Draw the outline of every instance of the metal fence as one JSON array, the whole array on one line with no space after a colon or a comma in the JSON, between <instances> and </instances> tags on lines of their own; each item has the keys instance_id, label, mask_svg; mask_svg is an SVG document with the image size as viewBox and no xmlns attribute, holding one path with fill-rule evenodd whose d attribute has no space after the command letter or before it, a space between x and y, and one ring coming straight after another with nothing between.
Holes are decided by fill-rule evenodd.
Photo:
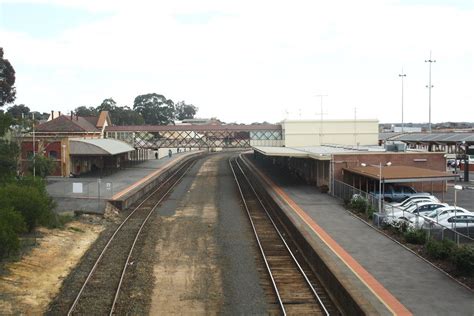
<instances>
[{"instance_id":1,"label":"metal fence","mask_svg":"<svg viewBox=\"0 0 474 316\"><path fill-rule=\"evenodd\" d=\"M58 197L79 198L98 199L107 199L111 198L114 194L114 182L106 182L99 179L92 180L92 179L79 179L69 179L69 181L60 181L53 184L49 186L48 191L52 197Z\"/></svg>"},{"instance_id":2,"label":"metal fence","mask_svg":"<svg viewBox=\"0 0 474 316\"><path fill-rule=\"evenodd\" d=\"M357 195L363 198L367 201L366 214L368 214L370 208L375 211L379 210L379 202L378 198L371 194L356 188L346 183L337 180L333 180L333 184L332 189L333 187L332 195L344 201L344 203L348 203L356 195ZM384 206L384 202L382 199L381 203L382 211Z\"/></svg>"},{"instance_id":3,"label":"metal fence","mask_svg":"<svg viewBox=\"0 0 474 316\"><path fill-rule=\"evenodd\" d=\"M390 225L394 222L406 221L411 227L425 230L428 237L438 240L448 239L460 244L474 244L474 227L470 224L457 224L456 226L448 227L437 223L436 219L432 220L425 217L398 209L392 206L384 201L380 201L381 207L379 211L379 201L377 197L372 194L363 191L341 181L334 180L332 188L333 188L332 195L342 200L347 204L356 195L361 197L367 201L365 213L369 215L369 209L378 210L378 213L374 214L374 225L380 226L385 225Z\"/></svg>"}]
</instances>

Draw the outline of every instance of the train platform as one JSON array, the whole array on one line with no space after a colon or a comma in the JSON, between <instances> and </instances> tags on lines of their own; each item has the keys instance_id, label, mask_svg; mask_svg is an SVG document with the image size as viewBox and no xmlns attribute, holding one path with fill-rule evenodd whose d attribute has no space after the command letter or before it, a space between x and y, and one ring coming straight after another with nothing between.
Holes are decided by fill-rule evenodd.
<instances>
[{"instance_id":1,"label":"train platform","mask_svg":"<svg viewBox=\"0 0 474 316\"><path fill-rule=\"evenodd\" d=\"M249 155L248 159L269 194L292 221L311 246L325 262L343 285L368 314L387 315L474 315L474 293L470 290L408 250L379 232L347 211L340 201L327 194L320 193L315 187L298 183L290 183L278 174L278 170L271 169L255 164Z\"/></svg>"},{"instance_id":2,"label":"train platform","mask_svg":"<svg viewBox=\"0 0 474 316\"><path fill-rule=\"evenodd\" d=\"M198 151L190 151L173 154L171 158L165 157L158 159L150 159L122 169L110 175L99 177L93 175L74 178L61 178L53 177L47 179L47 184L46 189L56 202L56 212L65 212L78 211L90 213L104 213L107 201L120 200L138 190L152 179L156 177L165 170L187 157L198 153Z\"/></svg>"}]
</instances>

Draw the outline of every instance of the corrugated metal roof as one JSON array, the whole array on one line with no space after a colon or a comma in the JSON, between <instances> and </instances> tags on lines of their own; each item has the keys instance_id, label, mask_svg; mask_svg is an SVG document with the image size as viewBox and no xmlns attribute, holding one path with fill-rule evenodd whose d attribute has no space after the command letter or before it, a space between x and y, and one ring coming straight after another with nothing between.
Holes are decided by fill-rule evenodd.
<instances>
[{"instance_id":1,"label":"corrugated metal roof","mask_svg":"<svg viewBox=\"0 0 474 316\"><path fill-rule=\"evenodd\" d=\"M379 140L385 141L386 140L390 140L399 136L403 134L399 133L393 132L380 132L379 135Z\"/></svg>"},{"instance_id":2,"label":"corrugated metal roof","mask_svg":"<svg viewBox=\"0 0 474 316\"><path fill-rule=\"evenodd\" d=\"M124 142L118 140L110 139L70 139L70 155L115 155L128 152L134 151L134 148Z\"/></svg>"},{"instance_id":3,"label":"corrugated metal roof","mask_svg":"<svg viewBox=\"0 0 474 316\"><path fill-rule=\"evenodd\" d=\"M376 152L385 152L384 148L376 146L359 146L359 147L336 145L325 145L321 146L299 147L276 147L254 146L253 148L259 152L265 155L270 156L281 156L303 158L311 158L321 160L329 160L332 154L351 153Z\"/></svg>"},{"instance_id":4,"label":"corrugated metal roof","mask_svg":"<svg viewBox=\"0 0 474 316\"><path fill-rule=\"evenodd\" d=\"M252 147L259 152L267 156L282 156L295 157L302 158L309 157L309 153L304 151L289 147L273 147L257 146Z\"/></svg>"},{"instance_id":5,"label":"corrugated metal roof","mask_svg":"<svg viewBox=\"0 0 474 316\"><path fill-rule=\"evenodd\" d=\"M396 140L406 142L429 142L454 143L466 141L464 142L472 144L474 143L474 133L457 133L453 132L451 133L412 133L404 134L392 138L389 140Z\"/></svg>"},{"instance_id":6,"label":"corrugated metal roof","mask_svg":"<svg viewBox=\"0 0 474 316\"><path fill-rule=\"evenodd\" d=\"M434 170L408 166L382 166L382 170L381 174L383 181L387 183L394 182L407 182L430 181L437 181L451 179L458 176L451 173ZM357 166L359 167L343 168L344 170L378 180L380 177L380 167L376 166Z\"/></svg>"}]
</instances>

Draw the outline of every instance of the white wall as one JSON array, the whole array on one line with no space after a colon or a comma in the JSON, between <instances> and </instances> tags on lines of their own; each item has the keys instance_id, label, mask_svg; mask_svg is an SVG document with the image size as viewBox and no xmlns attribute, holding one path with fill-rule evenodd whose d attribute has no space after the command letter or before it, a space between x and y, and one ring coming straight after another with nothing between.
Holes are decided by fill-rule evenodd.
<instances>
[{"instance_id":1,"label":"white wall","mask_svg":"<svg viewBox=\"0 0 474 316\"><path fill-rule=\"evenodd\" d=\"M310 146L318 146L322 144L361 145L378 145L378 120L326 120L322 121L316 120L284 120L282 124L285 146L289 147Z\"/></svg>"}]
</instances>

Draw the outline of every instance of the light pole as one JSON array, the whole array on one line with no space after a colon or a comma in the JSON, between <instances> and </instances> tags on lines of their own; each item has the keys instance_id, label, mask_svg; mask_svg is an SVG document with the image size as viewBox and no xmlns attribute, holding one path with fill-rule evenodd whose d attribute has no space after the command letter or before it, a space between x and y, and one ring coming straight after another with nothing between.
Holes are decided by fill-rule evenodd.
<instances>
[{"instance_id":1,"label":"light pole","mask_svg":"<svg viewBox=\"0 0 474 316\"><path fill-rule=\"evenodd\" d=\"M456 240L459 245L459 236L457 233L456 227L457 205L457 191L463 190L463 187L460 185L455 185L454 188L454 206L455 216L454 225L454 229L456 233Z\"/></svg>"},{"instance_id":2,"label":"light pole","mask_svg":"<svg viewBox=\"0 0 474 316\"><path fill-rule=\"evenodd\" d=\"M323 127L323 115L325 114L323 111L323 97L327 97L329 95L318 94L320 95L315 95L320 98L320 133L319 141L320 145L322 145Z\"/></svg>"},{"instance_id":3,"label":"light pole","mask_svg":"<svg viewBox=\"0 0 474 316\"><path fill-rule=\"evenodd\" d=\"M434 87L431 82L431 67L432 63L436 62L436 60L433 60L431 54L431 50L430 53L430 58L427 60L424 61L429 63L429 84L426 86L429 90L429 133L433 132L432 131L431 120L431 88Z\"/></svg>"},{"instance_id":4,"label":"light pole","mask_svg":"<svg viewBox=\"0 0 474 316\"><path fill-rule=\"evenodd\" d=\"M380 162L379 165L369 165L374 167L379 167L379 189L378 204L379 214L382 210L382 162ZM392 162L388 162L384 165L387 166L391 166ZM364 163L361 163L361 166L364 167L368 166L368 164Z\"/></svg>"},{"instance_id":5,"label":"light pole","mask_svg":"<svg viewBox=\"0 0 474 316\"><path fill-rule=\"evenodd\" d=\"M401 107L402 113L401 111L402 117L402 134L404 131L404 77L406 77L406 75L403 71L403 67L402 69L402 73L398 76L401 77L402 88L401 93Z\"/></svg>"}]
</instances>

